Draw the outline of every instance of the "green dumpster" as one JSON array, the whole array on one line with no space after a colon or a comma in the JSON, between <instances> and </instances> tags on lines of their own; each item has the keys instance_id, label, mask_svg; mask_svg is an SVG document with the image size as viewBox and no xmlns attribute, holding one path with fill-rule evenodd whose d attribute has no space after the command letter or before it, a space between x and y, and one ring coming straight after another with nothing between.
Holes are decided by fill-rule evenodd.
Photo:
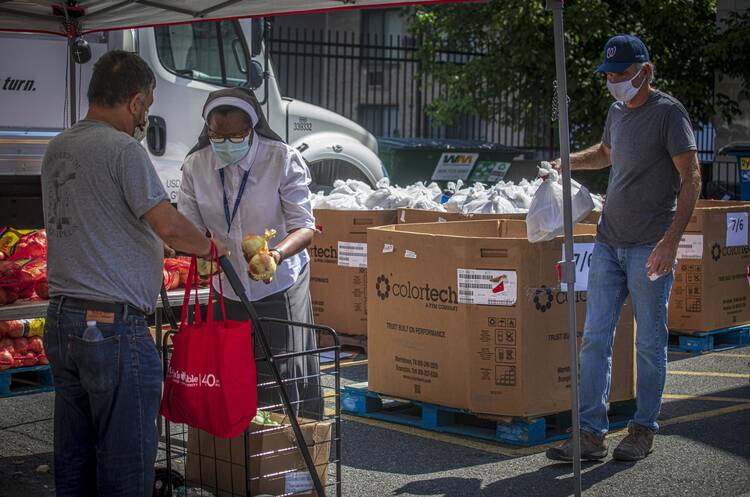
<instances>
[{"instance_id":1,"label":"green dumpster","mask_svg":"<svg viewBox=\"0 0 750 497\"><path fill-rule=\"evenodd\" d=\"M441 139L380 138L379 143L380 157L386 168L392 184L407 185L419 181L428 182L435 181L443 187L448 181L462 180L466 183L480 182L493 184L505 178L511 166L512 159L524 152L503 145L478 141Z\"/></svg>"},{"instance_id":2,"label":"green dumpster","mask_svg":"<svg viewBox=\"0 0 750 497\"><path fill-rule=\"evenodd\" d=\"M719 152L720 155L734 155L737 159L737 168L739 169L740 189L740 199L743 201L750 201L750 142L733 142L723 147Z\"/></svg>"}]
</instances>

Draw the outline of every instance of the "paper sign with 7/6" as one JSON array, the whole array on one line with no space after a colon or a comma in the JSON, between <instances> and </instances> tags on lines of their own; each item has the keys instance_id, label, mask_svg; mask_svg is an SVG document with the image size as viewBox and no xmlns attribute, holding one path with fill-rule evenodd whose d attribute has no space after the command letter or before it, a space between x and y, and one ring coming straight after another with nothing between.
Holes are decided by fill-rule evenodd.
<instances>
[{"instance_id":1,"label":"paper sign with 7/6","mask_svg":"<svg viewBox=\"0 0 750 497\"><path fill-rule=\"evenodd\" d=\"M575 291L587 291L587 287L589 270L593 253L594 243L574 243L574 256L573 261L575 264ZM561 291L567 291L567 284L563 281L561 284ZM565 260L565 247L563 243L562 250L562 260Z\"/></svg>"}]
</instances>

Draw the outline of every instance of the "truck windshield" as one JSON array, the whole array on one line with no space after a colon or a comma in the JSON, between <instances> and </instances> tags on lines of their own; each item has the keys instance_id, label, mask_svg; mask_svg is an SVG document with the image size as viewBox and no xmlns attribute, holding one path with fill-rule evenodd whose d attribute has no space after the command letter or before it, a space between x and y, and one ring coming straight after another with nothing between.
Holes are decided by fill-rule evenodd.
<instances>
[{"instance_id":1,"label":"truck windshield","mask_svg":"<svg viewBox=\"0 0 750 497\"><path fill-rule=\"evenodd\" d=\"M220 21L157 27L155 29L156 47L161 64L169 71L182 77L228 87L242 86L247 84L247 63L249 55L239 24L235 21Z\"/></svg>"}]
</instances>

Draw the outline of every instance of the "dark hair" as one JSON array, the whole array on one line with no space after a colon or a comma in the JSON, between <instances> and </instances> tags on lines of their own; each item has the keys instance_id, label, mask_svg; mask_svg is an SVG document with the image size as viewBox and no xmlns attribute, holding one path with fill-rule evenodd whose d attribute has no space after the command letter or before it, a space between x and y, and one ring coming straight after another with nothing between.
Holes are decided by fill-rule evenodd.
<instances>
[{"instance_id":1,"label":"dark hair","mask_svg":"<svg viewBox=\"0 0 750 497\"><path fill-rule=\"evenodd\" d=\"M241 113L247 126L252 128L252 121L250 117L247 112L240 108L229 105L220 105L210 111L206 120L210 122L212 116L216 113L225 116L231 113L236 112Z\"/></svg>"},{"instance_id":2,"label":"dark hair","mask_svg":"<svg viewBox=\"0 0 750 497\"><path fill-rule=\"evenodd\" d=\"M145 61L135 54L121 50L114 50L105 54L95 63L87 94L89 104L110 107L116 106L126 102L134 95L138 93L147 93L155 86L155 77L152 71Z\"/></svg>"}]
</instances>

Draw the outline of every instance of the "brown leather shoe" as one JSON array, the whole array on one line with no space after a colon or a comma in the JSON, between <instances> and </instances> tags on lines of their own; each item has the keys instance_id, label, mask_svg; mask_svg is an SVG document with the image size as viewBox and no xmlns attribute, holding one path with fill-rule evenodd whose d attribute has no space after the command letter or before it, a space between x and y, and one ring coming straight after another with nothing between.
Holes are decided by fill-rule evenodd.
<instances>
[{"instance_id":1,"label":"brown leather shoe","mask_svg":"<svg viewBox=\"0 0 750 497\"><path fill-rule=\"evenodd\" d=\"M630 462L642 460L653 451L654 432L645 426L633 423L628 428L629 433L620 443L613 452L613 458L620 461L626 461Z\"/></svg>"},{"instance_id":2,"label":"brown leather shoe","mask_svg":"<svg viewBox=\"0 0 750 497\"><path fill-rule=\"evenodd\" d=\"M603 436L600 437L590 432L581 429L581 460L602 460L608 455L608 448ZM558 446L551 448L546 451L547 458L552 460L569 462L573 460L573 448L572 437Z\"/></svg>"}]
</instances>

